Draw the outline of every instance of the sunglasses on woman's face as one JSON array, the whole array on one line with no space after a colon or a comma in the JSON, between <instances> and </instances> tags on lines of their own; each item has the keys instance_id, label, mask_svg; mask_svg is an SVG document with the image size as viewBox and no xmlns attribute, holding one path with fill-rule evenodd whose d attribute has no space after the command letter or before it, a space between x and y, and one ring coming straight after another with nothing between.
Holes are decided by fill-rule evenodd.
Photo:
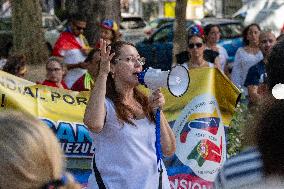
<instances>
[{"instance_id":1,"label":"sunglasses on woman's face","mask_svg":"<svg viewBox=\"0 0 284 189\"><path fill-rule=\"evenodd\" d=\"M188 44L188 46L189 49L197 48L200 48L204 45L201 43L192 43Z\"/></svg>"}]
</instances>

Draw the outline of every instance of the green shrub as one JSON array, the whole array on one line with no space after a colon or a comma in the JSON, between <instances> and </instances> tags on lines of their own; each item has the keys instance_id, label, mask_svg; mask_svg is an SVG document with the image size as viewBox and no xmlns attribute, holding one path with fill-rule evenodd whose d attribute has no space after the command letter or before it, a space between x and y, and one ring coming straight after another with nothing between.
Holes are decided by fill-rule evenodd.
<instances>
[{"instance_id":1,"label":"green shrub","mask_svg":"<svg viewBox=\"0 0 284 189\"><path fill-rule=\"evenodd\" d=\"M243 134L243 130L246 125L246 123L248 115L248 109L247 105L243 103L239 103L237 106L235 113L233 116L232 120L228 129L227 136L227 153L229 157L235 155L240 152L244 145L243 144L244 135ZM244 99L244 97L240 98L243 99Z\"/></svg>"}]
</instances>

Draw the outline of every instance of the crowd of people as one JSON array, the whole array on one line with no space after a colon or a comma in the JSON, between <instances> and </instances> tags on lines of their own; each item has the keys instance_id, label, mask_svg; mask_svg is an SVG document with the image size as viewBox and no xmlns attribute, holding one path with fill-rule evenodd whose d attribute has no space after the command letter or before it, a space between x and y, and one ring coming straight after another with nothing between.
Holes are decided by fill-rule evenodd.
<instances>
[{"instance_id":1,"label":"crowd of people","mask_svg":"<svg viewBox=\"0 0 284 189\"><path fill-rule=\"evenodd\" d=\"M75 15L71 19L66 31L62 32L53 49L53 55L46 61L46 79L38 84L77 91L91 91L83 119L85 124L93 134L93 141L96 147L96 152L92 164L92 173L89 179L88 188L92 189L141 188L145 189L158 188L171 188L163 161L157 163L156 128L155 111L161 109L161 149L164 156L171 156L175 153L176 145L175 136L162 111L165 103L165 98L159 89L147 96L138 89L137 73L141 72L146 59L142 58L133 44L119 40L121 35L118 30L117 24L111 19L104 20L99 24L101 28L100 40L91 48L83 34L87 24L86 19L81 15ZM232 81L243 93L249 105L258 107L252 114L252 119L246 129L247 148L239 154L228 159L220 171L214 184L214 188L241 188L252 187L257 188L261 185L283 187L284 168L283 137L281 136L284 107L283 100L276 100L272 95L272 88L279 83L284 83L284 45L283 34L277 38L271 31L264 31L256 24L251 24L244 29L243 34L244 47L240 47L236 54L231 76ZM43 126L36 119L22 113L9 112L0 114L0 144L1 158L0 169L5 171L0 177L0 188L80 188L71 175L66 173L63 155L58 142L51 130ZM228 55L225 49L217 44L220 38L220 27L216 25L207 25L204 29L198 25L193 25L188 32L186 58L180 63L189 70L207 67L215 68L227 73ZM24 79L27 70L27 62L24 55L12 55L7 60L2 70Z\"/></svg>"}]
</instances>

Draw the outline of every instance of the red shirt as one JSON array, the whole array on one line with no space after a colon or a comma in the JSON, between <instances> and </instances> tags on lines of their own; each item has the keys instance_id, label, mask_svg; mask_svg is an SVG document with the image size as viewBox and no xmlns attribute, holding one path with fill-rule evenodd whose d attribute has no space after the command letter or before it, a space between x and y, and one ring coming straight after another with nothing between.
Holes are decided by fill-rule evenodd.
<instances>
[{"instance_id":1,"label":"red shirt","mask_svg":"<svg viewBox=\"0 0 284 189\"><path fill-rule=\"evenodd\" d=\"M60 88L55 84L57 83L50 81L46 80L40 84L43 84L41 85L52 86L50 87ZM64 81L62 79L61 83L64 89L68 89L68 88Z\"/></svg>"}]
</instances>

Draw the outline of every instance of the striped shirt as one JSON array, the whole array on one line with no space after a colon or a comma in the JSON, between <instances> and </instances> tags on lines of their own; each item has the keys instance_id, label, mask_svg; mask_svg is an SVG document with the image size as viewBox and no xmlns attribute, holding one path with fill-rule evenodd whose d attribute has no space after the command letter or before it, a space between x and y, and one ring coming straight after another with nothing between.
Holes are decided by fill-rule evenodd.
<instances>
[{"instance_id":1,"label":"striped shirt","mask_svg":"<svg viewBox=\"0 0 284 189\"><path fill-rule=\"evenodd\" d=\"M228 159L225 163L223 167L220 171L215 181L214 186L217 189L221 188L228 189L247 187L252 186L261 182L263 178L263 170L262 172L263 165L260 152L259 152L257 148L250 147L252 148L247 149L239 154Z\"/></svg>"}]
</instances>

